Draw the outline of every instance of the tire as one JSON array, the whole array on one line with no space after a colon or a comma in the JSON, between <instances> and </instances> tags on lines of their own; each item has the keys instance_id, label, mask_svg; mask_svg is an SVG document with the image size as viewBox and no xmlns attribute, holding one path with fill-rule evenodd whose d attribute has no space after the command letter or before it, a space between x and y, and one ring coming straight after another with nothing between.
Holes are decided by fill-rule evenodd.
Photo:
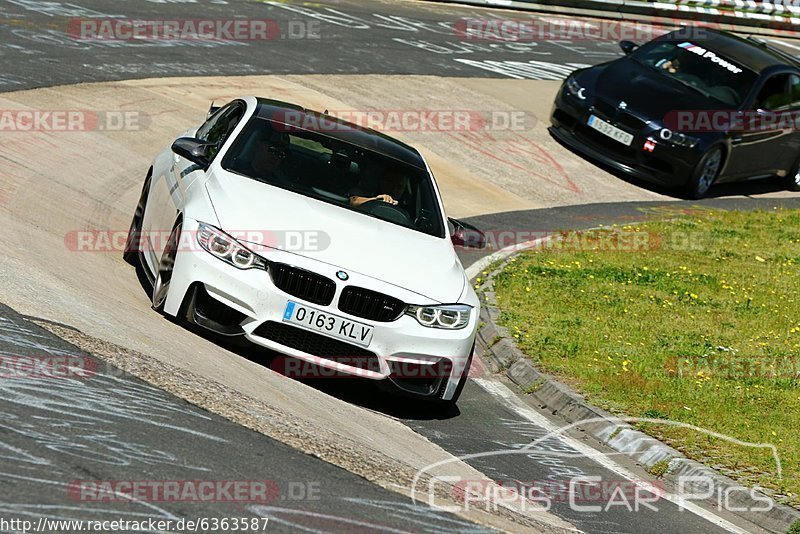
<instances>
[{"instance_id":1,"label":"tire","mask_svg":"<svg viewBox=\"0 0 800 534\"><path fill-rule=\"evenodd\" d=\"M168 294L176 256L178 251L178 247L183 223L179 220L175 225L169 237L155 274L151 297L153 309L163 313L164 307Z\"/></svg>"},{"instance_id":2,"label":"tire","mask_svg":"<svg viewBox=\"0 0 800 534\"><path fill-rule=\"evenodd\" d=\"M123 253L123 260L134 266L138 266L141 262L140 258L141 238L142 224L149 188L151 173L148 173L143 186L142 191L131 222Z\"/></svg>"},{"instance_id":3,"label":"tire","mask_svg":"<svg viewBox=\"0 0 800 534\"><path fill-rule=\"evenodd\" d=\"M800 157L789 173L785 178L785 187L790 191L800 191Z\"/></svg>"},{"instance_id":4,"label":"tire","mask_svg":"<svg viewBox=\"0 0 800 534\"><path fill-rule=\"evenodd\" d=\"M723 149L719 146L714 146L707 151L700 159L695 167L687 184L687 196L692 199L698 199L703 198L718 177L723 163Z\"/></svg>"}]
</instances>

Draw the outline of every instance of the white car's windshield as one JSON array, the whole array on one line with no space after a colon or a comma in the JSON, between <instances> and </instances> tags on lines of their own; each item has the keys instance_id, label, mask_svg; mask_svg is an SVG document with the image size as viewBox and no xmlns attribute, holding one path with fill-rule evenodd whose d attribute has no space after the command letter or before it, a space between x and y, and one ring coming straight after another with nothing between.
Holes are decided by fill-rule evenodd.
<instances>
[{"instance_id":1,"label":"white car's windshield","mask_svg":"<svg viewBox=\"0 0 800 534\"><path fill-rule=\"evenodd\" d=\"M288 127L256 116L247 124L223 159L222 166L225 170L239 174L319 200L330 203L437 237L445 237L441 213L430 175L427 171L401 162L395 159L317 132Z\"/></svg>"}]
</instances>

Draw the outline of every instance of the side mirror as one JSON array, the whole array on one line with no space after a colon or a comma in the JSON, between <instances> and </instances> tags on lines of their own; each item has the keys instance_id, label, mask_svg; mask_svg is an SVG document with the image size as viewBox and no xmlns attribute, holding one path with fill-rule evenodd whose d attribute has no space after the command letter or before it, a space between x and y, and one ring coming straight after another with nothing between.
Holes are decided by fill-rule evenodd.
<instances>
[{"instance_id":1,"label":"side mirror","mask_svg":"<svg viewBox=\"0 0 800 534\"><path fill-rule=\"evenodd\" d=\"M466 248L478 249L482 249L486 247L486 237L484 233L474 226L462 221L448 217L448 225L450 232L451 240L454 246Z\"/></svg>"},{"instance_id":2,"label":"side mirror","mask_svg":"<svg viewBox=\"0 0 800 534\"><path fill-rule=\"evenodd\" d=\"M210 150L214 145L199 139L187 137L183 137L175 140L170 149L176 154L200 166L205 170L210 166L211 161Z\"/></svg>"},{"instance_id":3,"label":"side mirror","mask_svg":"<svg viewBox=\"0 0 800 534\"><path fill-rule=\"evenodd\" d=\"M631 41L624 40L619 43L621 49L625 55L628 55L634 51L639 46Z\"/></svg>"}]
</instances>

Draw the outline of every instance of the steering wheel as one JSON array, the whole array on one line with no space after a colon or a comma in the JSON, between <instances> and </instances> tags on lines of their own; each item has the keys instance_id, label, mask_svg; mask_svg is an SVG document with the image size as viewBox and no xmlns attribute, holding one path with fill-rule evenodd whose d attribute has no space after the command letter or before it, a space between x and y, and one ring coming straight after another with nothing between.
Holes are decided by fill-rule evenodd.
<instances>
[{"instance_id":1,"label":"steering wheel","mask_svg":"<svg viewBox=\"0 0 800 534\"><path fill-rule=\"evenodd\" d=\"M399 224L404 226L413 227L413 220L404 208L386 202L382 200L375 199L366 202L357 207L359 210L382 219Z\"/></svg>"}]
</instances>

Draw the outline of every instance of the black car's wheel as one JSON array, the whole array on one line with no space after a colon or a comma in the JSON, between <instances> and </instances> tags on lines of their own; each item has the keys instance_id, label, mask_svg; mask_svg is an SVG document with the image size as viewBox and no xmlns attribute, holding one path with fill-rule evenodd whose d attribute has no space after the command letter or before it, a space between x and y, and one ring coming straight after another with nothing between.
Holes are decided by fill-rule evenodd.
<instances>
[{"instance_id":1,"label":"black car's wheel","mask_svg":"<svg viewBox=\"0 0 800 534\"><path fill-rule=\"evenodd\" d=\"M142 191L131 222L123 253L123 260L136 267L140 262L141 237L142 223L144 213L148 194L151 174L148 173L143 185Z\"/></svg>"},{"instance_id":2,"label":"black car's wheel","mask_svg":"<svg viewBox=\"0 0 800 534\"><path fill-rule=\"evenodd\" d=\"M154 310L162 312L166 301L172 276L175 260L177 254L182 226L182 222L178 221L172 231L168 240L157 269L152 291L152 306Z\"/></svg>"},{"instance_id":3,"label":"black car's wheel","mask_svg":"<svg viewBox=\"0 0 800 534\"><path fill-rule=\"evenodd\" d=\"M703 197L716 180L722 167L723 159L723 151L721 147L715 146L710 149L703 155L693 171L691 176L687 184L687 195L693 199L698 199Z\"/></svg>"},{"instance_id":4,"label":"black car's wheel","mask_svg":"<svg viewBox=\"0 0 800 534\"><path fill-rule=\"evenodd\" d=\"M793 167L790 172L785 179L785 186L788 190L793 191L800 191L800 157Z\"/></svg>"}]
</instances>

